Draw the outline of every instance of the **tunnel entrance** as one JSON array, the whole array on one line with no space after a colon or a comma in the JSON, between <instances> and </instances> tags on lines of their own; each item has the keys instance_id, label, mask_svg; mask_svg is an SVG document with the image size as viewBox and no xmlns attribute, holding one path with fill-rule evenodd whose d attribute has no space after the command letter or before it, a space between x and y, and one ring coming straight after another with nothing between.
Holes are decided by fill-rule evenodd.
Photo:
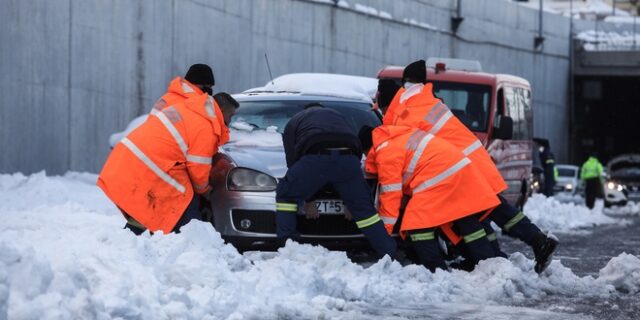
<instances>
[{"instance_id":1,"label":"tunnel entrance","mask_svg":"<svg viewBox=\"0 0 640 320\"><path fill-rule=\"evenodd\" d=\"M613 157L626 153L640 153L640 76L575 76L575 136L574 147L575 159L579 164L586 159L590 150L596 151L600 160L604 163Z\"/></svg>"}]
</instances>

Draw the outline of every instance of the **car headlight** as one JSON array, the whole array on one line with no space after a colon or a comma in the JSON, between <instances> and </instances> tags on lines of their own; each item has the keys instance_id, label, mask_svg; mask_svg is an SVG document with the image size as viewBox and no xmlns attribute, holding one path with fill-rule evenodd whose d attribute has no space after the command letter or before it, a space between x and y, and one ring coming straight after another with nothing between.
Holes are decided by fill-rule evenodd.
<instances>
[{"instance_id":1,"label":"car headlight","mask_svg":"<svg viewBox=\"0 0 640 320\"><path fill-rule=\"evenodd\" d=\"M234 168L230 173L227 180L227 188L232 191L273 191L276 189L277 183L276 179L266 174L251 169L243 168Z\"/></svg>"},{"instance_id":2,"label":"car headlight","mask_svg":"<svg viewBox=\"0 0 640 320\"><path fill-rule=\"evenodd\" d=\"M565 187L565 189L569 191L573 189L573 185L569 183L569 185L568 183Z\"/></svg>"},{"instance_id":3,"label":"car headlight","mask_svg":"<svg viewBox=\"0 0 640 320\"><path fill-rule=\"evenodd\" d=\"M622 184L614 183L616 182L609 181L607 184L607 188L611 190L623 191L624 187Z\"/></svg>"}]
</instances>

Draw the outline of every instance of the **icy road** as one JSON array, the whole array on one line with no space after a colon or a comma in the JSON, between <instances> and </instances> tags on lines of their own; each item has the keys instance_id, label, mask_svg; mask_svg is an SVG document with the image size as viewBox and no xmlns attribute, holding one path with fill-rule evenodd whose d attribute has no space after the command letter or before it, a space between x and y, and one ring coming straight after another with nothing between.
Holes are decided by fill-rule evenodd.
<instances>
[{"instance_id":1,"label":"icy road","mask_svg":"<svg viewBox=\"0 0 640 320\"><path fill-rule=\"evenodd\" d=\"M242 255L221 240L220 236L207 223L193 222L181 234L136 236L122 228L123 220L117 210L94 185L96 175L73 173L52 178L40 173L29 176L18 174L0 176L0 319L384 319L444 318L449 319L610 319L638 319L640 312L640 209L638 205L606 211L600 207L593 210L537 196L528 201L525 211L536 223L559 236L561 243L556 259L542 275L534 273L530 250L517 242L501 238L510 258L485 260L471 273L459 271L430 273L420 266L404 265L388 260L365 266L352 263L343 252L328 251L320 247L291 243L276 253L249 252Z\"/></svg>"}]
</instances>

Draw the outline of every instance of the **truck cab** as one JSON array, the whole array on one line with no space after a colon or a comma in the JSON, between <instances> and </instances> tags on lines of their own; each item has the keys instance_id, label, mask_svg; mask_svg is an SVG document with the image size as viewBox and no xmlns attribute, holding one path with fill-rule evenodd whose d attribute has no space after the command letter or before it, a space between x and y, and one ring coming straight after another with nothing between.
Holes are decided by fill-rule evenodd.
<instances>
[{"instance_id":1,"label":"truck cab","mask_svg":"<svg viewBox=\"0 0 640 320\"><path fill-rule=\"evenodd\" d=\"M524 204L530 192L533 146L533 119L531 87L528 81L516 76L504 74L494 74L482 72L480 63L476 61L456 59L430 58L427 62L427 81L433 84L435 96L439 98L449 107L453 114L475 134L489 152L497 167L508 185L508 189L502 194L509 202L520 207ZM394 79L400 86L404 66L385 66L377 74L377 79Z\"/></svg>"}]
</instances>

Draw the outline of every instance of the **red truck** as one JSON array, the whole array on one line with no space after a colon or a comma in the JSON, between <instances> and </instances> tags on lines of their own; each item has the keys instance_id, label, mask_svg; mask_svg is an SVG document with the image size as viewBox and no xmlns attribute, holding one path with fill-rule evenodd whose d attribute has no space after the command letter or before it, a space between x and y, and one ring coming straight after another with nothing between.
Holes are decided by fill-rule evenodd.
<instances>
[{"instance_id":1,"label":"red truck","mask_svg":"<svg viewBox=\"0 0 640 320\"><path fill-rule=\"evenodd\" d=\"M509 187L502 195L511 203L519 207L523 206L530 193L532 186L531 181L533 145L533 116L530 85L528 81L516 76L504 74L493 74L482 72L480 63L476 61L456 59L430 58L427 62L427 81L433 83L435 95L444 101L451 110L478 138L488 150ZM379 79L393 79L400 84L404 67L400 66L385 66L376 74Z\"/></svg>"}]
</instances>

